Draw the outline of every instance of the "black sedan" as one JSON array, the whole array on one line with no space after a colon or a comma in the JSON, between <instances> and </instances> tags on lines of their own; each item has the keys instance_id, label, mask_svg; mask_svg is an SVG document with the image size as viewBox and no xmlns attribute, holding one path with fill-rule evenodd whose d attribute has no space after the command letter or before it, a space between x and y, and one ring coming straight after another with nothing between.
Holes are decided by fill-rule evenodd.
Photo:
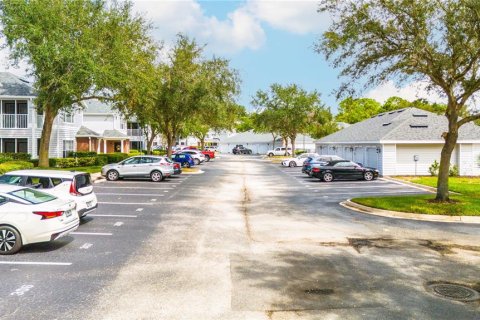
<instances>
[{"instance_id":1,"label":"black sedan","mask_svg":"<svg viewBox=\"0 0 480 320\"><path fill-rule=\"evenodd\" d=\"M359 164L346 160L334 160L336 161L331 161L324 164L313 164L311 170L311 174L315 177L326 182L330 182L334 180L357 180L362 179L368 181L370 181L378 178L379 173L377 169L360 166Z\"/></svg>"},{"instance_id":2,"label":"black sedan","mask_svg":"<svg viewBox=\"0 0 480 320\"><path fill-rule=\"evenodd\" d=\"M243 145L237 145L232 151L233 154L252 154L252 150L249 149L244 147Z\"/></svg>"}]
</instances>

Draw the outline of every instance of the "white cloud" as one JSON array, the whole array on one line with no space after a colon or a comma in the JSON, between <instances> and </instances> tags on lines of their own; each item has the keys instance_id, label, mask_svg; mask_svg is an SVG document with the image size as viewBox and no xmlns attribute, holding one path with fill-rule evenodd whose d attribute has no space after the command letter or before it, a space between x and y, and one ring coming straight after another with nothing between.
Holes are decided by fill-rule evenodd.
<instances>
[{"instance_id":1,"label":"white cloud","mask_svg":"<svg viewBox=\"0 0 480 320\"><path fill-rule=\"evenodd\" d=\"M260 48L265 41L265 33L258 20L253 16L243 6L229 13L226 19L220 20L214 16L207 16L197 1L193 0L185 0L183 1L135 1L134 6L136 11L143 14L147 19L151 21L155 28L153 34L157 40L171 42L177 33L183 33L196 38L199 43L204 44L208 44L208 49L214 52L223 53L230 53L242 50L247 48L254 50Z\"/></svg>"},{"instance_id":2,"label":"white cloud","mask_svg":"<svg viewBox=\"0 0 480 320\"><path fill-rule=\"evenodd\" d=\"M327 14L321 14L317 12L319 5L319 1L313 0L278 0L274 1L270 0L249 0L246 5L247 9L260 20L269 24L273 27L279 29L298 34L303 34L311 32L319 33L327 27L331 21Z\"/></svg>"},{"instance_id":3,"label":"white cloud","mask_svg":"<svg viewBox=\"0 0 480 320\"><path fill-rule=\"evenodd\" d=\"M403 87L397 87L393 81L389 81L373 89L366 94L366 97L371 98L383 103L389 98L393 96L397 96L405 99L411 101L422 98L427 100L431 102L445 103L445 99L433 90L427 90L427 83L423 82L413 82Z\"/></svg>"}]
</instances>

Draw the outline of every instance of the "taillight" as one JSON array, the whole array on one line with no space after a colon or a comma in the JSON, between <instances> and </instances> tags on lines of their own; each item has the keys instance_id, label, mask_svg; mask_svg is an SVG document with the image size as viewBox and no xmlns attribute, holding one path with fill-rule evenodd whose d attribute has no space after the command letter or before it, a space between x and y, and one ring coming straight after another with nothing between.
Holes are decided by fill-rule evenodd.
<instances>
[{"instance_id":1,"label":"taillight","mask_svg":"<svg viewBox=\"0 0 480 320\"><path fill-rule=\"evenodd\" d=\"M77 196L82 195L76 190L75 181L76 180L72 180L72 184L71 182L69 193L74 196Z\"/></svg>"},{"instance_id":2,"label":"taillight","mask_svg":"<svg viewBox=\"0 0 480 320\"><path fill-rule=\"evenodd\" d=\"M320 172L320 169L318 168L314 168L313 167L312 172Z\"/></svg>"},{"instance_id":3,"label":"taillight","mask_svg":"<svg viewBox=\"0 0 480 320\"><path fill-rule=\"evenodd\" d=\"M42 220L54 218L59 217L63 215L64 211L53 211L51 212L41 211L39 212L33 212L34 214L42 216Z\"/></svg>"}]
</instances>

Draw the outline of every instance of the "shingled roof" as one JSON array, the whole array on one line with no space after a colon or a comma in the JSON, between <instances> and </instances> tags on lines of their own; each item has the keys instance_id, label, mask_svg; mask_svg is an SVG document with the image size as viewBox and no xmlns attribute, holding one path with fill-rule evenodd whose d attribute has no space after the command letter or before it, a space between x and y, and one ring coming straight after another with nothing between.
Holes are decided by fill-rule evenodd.
<instances>
[{"instance_id":1,"label":"shingled roof","mask_svg":"<svg viewBox=\"0 0 480 320\"><path fill-rule=\"evenodd\" d=\"M26 97L31 97L36 96L34 91L29 82L19 77L8 72L0 72L0 96Z\"/></svg>"},{"instance_id":2,"label":"shingled roof","mask_svg":"<svg viewBox=\"0 0 480 320\"><path fill-rule=\"evenodd\" d=\"M76 137L100 137L100 135L94 131L86 127L82 126L81 126L78 131L76 135Z\"/></svg>"},{"instance_id":3,"label":"shingled roof","mask_svg":"<svg viewBox=\"0 0 480 320\"><path fill-rule=\"evenodd\" d=\"M111 107L111 106L99 100L95 99L90 99L92 100L87 100L83 102L86 108L84 109L84 113L87 114L111 114L115 113Z\"/></svg>"},{"instance_id":4,"label":"shingled roof","mask_svg":"<svg viewBox=\"0 0 480 320\"><path fill-rule=\"evenodd\" d=\"M375 143L387 141L443 141L442 137L442 133L448 130L448 123L447 119L444 115L440 115L416 108L411 107L383 113L377 115L358 123L352 125L330 135L319 139L316 143L364 143ZM466 140L480 140L480 126L468 122L459 129L459 141Z\"/></svg>"}]
</instances>

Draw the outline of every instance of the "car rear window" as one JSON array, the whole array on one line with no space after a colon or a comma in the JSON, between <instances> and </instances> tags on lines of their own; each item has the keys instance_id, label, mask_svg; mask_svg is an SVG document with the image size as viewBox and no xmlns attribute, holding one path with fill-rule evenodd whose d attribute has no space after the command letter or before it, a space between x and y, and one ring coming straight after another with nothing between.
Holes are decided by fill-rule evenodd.
<instances>
[{"instance_id":1,"label":"car rear window","mask_svg":"<svg viewBox=\"0 0 480 320\"><path fill-rule=\"evenodd\" d=\"M0 183L8 184L13 185L20 185L22 178L21 176L9 175L3 175L1 176L0 177Z\"/></svg>"},{"instance_id":2,"label":"car rear window","mask_svg":"<svg viewBox=\"0 0 480 320\"><path fill-rule=\"evenodd\" d=\"M164 160L169 163L173 163L173 161L167 157L165 157Z\"/></svg>"},{"instance_id":3,"label":"car rear window","mask_svg":"<svg viewBox=\"0 0 480 320\"><path fill-rule=\"evenodd\" d=\"M81 174L75 176L75 185L77 189L78 191L78 189L86 187L91 186L91 179L89 174Z\"/></svg>"},{"instance_id":4,"label":"car rear window","mask_svg":"<svg viewBox=\"0 0 480 320\"><path fill-rule=\"evenodd\" d=\"M14 196L23 200L25 200L33 204L38 204L54 200L57 198L53 196L33 189L28 188L24 188L19 190L8 193Z\"/></svg>"}]
</instances>

